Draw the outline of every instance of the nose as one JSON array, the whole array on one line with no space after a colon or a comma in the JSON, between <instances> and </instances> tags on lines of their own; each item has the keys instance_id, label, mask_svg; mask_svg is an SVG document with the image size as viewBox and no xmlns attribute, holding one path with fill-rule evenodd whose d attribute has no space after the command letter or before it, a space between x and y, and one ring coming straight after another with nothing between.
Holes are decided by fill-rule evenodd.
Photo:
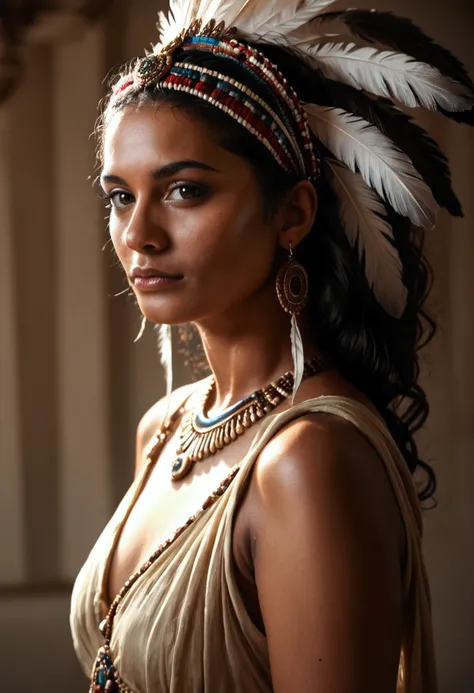
<instances>
[{"instance_id":1,"label":"nose","mask_svg":"<svg viewBox=\"0 0 474 693\"><path fill-rule=\"evenodd\" d=\"M141 205L137 204L131 219L125 232L125 243L129 249L135 252L148 254L156 252L162 252L170 246L170 237L163 227L157 221L148 209L146 205Z\"/></svg>"}]
</instances>

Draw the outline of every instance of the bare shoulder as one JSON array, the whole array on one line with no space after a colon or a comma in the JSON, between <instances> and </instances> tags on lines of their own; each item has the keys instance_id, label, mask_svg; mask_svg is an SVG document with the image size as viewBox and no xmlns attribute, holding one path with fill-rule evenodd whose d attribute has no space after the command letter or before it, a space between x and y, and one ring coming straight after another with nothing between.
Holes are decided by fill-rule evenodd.
<instances>
[{"instance_id":1,"label":"bare shoulder","mask_svg":"<svg viewBox=\"0 0 474 693\"><path fill-rule=\"evenodd\" d=\"M381 532L396 538L402 551L404 532L398 505L383 462L371 444L355 426L341 418L330 414L312 413L299 418L288 425L274 437L264 449L257 461L254 475L257 498L263 514L270 508L285 507L298 503L302 509L306 503L311 509L318 508L319 522L329 521L336 508L345 507L345 518L348 523L359 521L368 527L378 527Z\"/></svg>"},{"instance_id":2,"label":"bare shoulder","mask_svg":"<svg viewBox=\"0 0 474 693\"><path fill-rule=\"evenodd\" d=\"M136 437L136 467L135 474L138 474L145 460L145 454L151 442L153 437L163 424L163 420L166 413L166 398L163 397L150 407L143 416L138 425ZM193 393L196 387L199 387L200 383L192 383L175 389L171 395L170 406L170 413L177 409L184 400Z\"/></svg>"},{"instance_id":3,"label":"bare shoulder","mask_svg":"<svg viewBox=\"0 0 474 693\"><path fill-rule=\"evenodd\" d=\"M401 518L383 463L369 442L353 425L333 415L314 413L297 419L286 426L270 441L257 460L251 485L255 500L251 517L252 565L262 618L268 641L274 691L395 691L400 651L403 612Z\"/></svg>"},{"instance_id":4,"label":"bare shoulder","mask_svg":"<svg viewBox=\"0 0 474 693\"><path fill-rule=\"evenodd\" d=\"M295 480L299 478L307 482L307 475L336 474L344 472L344 476L350 471L349 467L359 467L355 461L363 456L366 461L369 457L372 464L380 464L378 457L369 442L352 424L337 416L321 413L308 413L287 424L263 449L257 463L257 472L259 479L265 483L279 483L283 474L288 483L288 474L295 475ZM344 471L341 464L341 460L345 460Z\"/></svg>"}]
</instances>

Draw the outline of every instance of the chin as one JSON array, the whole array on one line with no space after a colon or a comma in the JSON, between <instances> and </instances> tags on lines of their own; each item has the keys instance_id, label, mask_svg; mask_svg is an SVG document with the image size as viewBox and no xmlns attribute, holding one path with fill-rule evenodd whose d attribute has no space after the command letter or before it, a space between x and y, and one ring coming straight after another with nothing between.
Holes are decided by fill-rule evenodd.
<instances>
[{"instance_id":1,"label":"chin","mask_svg":"<svg viewBox=\"0 0 474 693\"><path fill-rule=\"evenodd\" d=\"M187 305L185 300L181 297L179 301L165 299L161 295L159 298L148 295L147 297L136 296L139 309L149 322L159 325L159 324L178 325L197 321L196 315L200 313Z\"/></svg>"}]
</instances>

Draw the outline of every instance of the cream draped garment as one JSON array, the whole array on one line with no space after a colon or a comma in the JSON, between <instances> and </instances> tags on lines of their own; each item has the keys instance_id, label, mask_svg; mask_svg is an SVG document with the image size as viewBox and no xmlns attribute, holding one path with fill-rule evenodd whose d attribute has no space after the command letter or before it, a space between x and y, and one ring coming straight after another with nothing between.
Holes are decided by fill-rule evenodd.
<instances>
[{"instance_id":1,"label":"cream draped garment","mask_svg":"<svg viewBox=\"0 0 474 693\"><path fill-rule=\"evenodd\" d=\"M355 425L374 447L385 467L397 498L406 530L407 554L404 581L407 609L404 615L403 639L397 693L436 693L436 680L430 609L429 589L421 549L422 519L411 475L401 454L382 421L366 407L350 399L330 395L304 401L282 413L269 416L258 431L237 475L222 497L207 510L201 512L196 520L159 558L126 594L116 614L111 643L114 663L124 681L134 693L271 693L272 686L266 637L253 625L238 590L232 548L233 521L254 464L260 452L279 429L298 416L318 412L339 416ZM71 625L75 649L85 673L90 676L98 650L104 643L99 627L104 601L103 586L107 561L127 511L139 495L140 476L132 485L94 547L76 580L71 603Z\"/></svg>"}]
</instances>

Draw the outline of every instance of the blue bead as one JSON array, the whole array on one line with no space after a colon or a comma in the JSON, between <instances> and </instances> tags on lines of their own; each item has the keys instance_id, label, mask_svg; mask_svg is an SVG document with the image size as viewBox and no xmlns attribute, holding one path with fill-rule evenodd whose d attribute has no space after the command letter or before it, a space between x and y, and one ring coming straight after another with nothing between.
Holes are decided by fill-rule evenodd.
<instances>
[{"instance_id":1,"label":"blue bead","mask_svg":"<svg viewBox=\"0 0 474 693\"><path fill-rule=\"evenodd\" d=\"M98 673L97 680L98 685L102 687L104 687L106 683L107 679L106 673L104 669L100 668Z\"/></svg>"},{"instance_id":2,"label":"blue bead","mask_svg":"<svg viewBox=\"0 0 474 693\"><path fill-rule=\"evenodd\" d=\"M182 459L178 459L174 464L172 468L172 472L175 473L177 473L182 469L183 465L183 461Z\"/></svg>"}]
</instances>

